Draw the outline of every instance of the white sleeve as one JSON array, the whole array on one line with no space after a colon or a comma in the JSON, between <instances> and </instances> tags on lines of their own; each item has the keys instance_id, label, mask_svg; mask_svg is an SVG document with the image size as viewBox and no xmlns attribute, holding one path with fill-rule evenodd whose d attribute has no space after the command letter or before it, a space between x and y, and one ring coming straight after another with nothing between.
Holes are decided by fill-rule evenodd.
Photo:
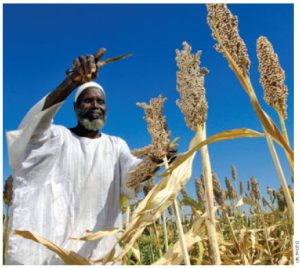
<instances>
[{"instance_id":1,"label":"white sleeve","mask_svg":"<svg viewBox=\"0 0 300 268\"><path fill-rule=\"evenodd\" d=\"M143 184L141 184L135 191L134 189L127 186L127 182L129 177L128 172L133 168L137 166L142 160L132 155L129 148L127 144L124 140L120 140L120 157L121 177L121 195L124 195L132 199L133 198L135 197L135 194L141 192L143 188Z\"/></svg>"},{"instance_id":2,"label":"white sleeve","mask_svg":"<svg viewBox=\"0 0 300 268\"><path fill-rule=\"evenodd\" d=\"M44 106L45 100L48 95L47 95L35 105L31 108L22 121L17 130L6 132L6 135L8 147L9 162L12 169L14 171L21 165L27 146L31 139L35 138L49 128L52 122L52 119L57 111L63 103L63 101L50 107L45 110L42 110Z\"/></svg>"}]
</instances>

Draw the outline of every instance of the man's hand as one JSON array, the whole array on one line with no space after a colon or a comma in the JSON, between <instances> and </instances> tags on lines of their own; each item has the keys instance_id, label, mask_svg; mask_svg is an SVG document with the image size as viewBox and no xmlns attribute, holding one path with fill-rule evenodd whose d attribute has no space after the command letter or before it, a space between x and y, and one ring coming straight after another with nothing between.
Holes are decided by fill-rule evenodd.
<instances>
[{"instance_id":1,"label":"man's hand","mask_svg":"<svg viewBox=\"0 0 300 268\"><path fill-rule=\"evenodd\" d=\"M90 81L95 79L98 75L98 70L101 64L98 62L101 57L105 54L106 50L105 48L100 48L95 55L83 55L78 57L73 61L73 65L72 69L68 70L67 71L68 76L74 81L81 83L89 82Z\"/></svg>"},{"instance_id":2,"label":"man's hand","mask_svg":"<svg viewBox=\"0 0 300 268\"><path fill-rule=\"evenodd\" d=\"M74 72L71 73L71 79L77 82L83 83L88 82L95 79L98 75L98 70L95 57L92 55L84 55L76 58L73 62L73 68L72 68Z\"/></svg>"}]
</instances>

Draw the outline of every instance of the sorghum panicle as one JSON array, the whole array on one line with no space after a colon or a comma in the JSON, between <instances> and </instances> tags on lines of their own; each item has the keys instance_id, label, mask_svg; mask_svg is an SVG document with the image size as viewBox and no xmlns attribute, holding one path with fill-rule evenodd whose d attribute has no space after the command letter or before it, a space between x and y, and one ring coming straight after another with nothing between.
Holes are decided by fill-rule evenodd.
<instances>
[{"instance_id":1,"label":"sorghum panicle","mask_svg":"<svg viewBox=\"0 0 300 268\"><path fill-rule=\"evenodd\" d=\"M145 103L137 103L138 106L143 107L145 111L145 115L144 119L147 121L148 130L151 135L152 139L152 153L151 151L152 156L159 159L163 159L167 154L168 150L170 133L167 126L166 119L162 112L163 110L163 103L167 100L160 95L158 98L154 98L150 99L150 104L148 105Z\"/></svg>"},{"instance_id":2,"label":"sorghum panicle","mask_svg":"<svg viewBox=\"0 0 300 268\"><path fill-rule=\"evenodd\" d=\"M213 190L215 199L217 203L221 206L225 204L226 197L223 189L222 188L218 178L216 174L214 173L212 174L213 184Z\"/></svg>"},{"instance_id":3,"label":"sorghum panicle","mask_svg":"<svg viewBox=\"0 0 300 268\"><path fill-rule=\"evenodd\" d=\"M288 90L285 84L285 73L281 66L279 62L278 55L274 51L273 47L269 40L266 37L262 36L257 40L257 54L259 62L260 82L263 88L264 92L264 99L268 105L272 106L275 109L285 118L287 118L287 100Z\"/></svg>"},{"instance_id":4,"label":"sorghum panicle","mask_svg":"<svg viewBox=\"0 0 300 268\"><path fill-rule=\"evenodd\" d=\"M137 149L133 149L135 150L131 151L131 154L139 158L143 158L148 155L153 151L153 145L151 144L150 145Z\"/></svg>"},{"instance_id":5,"label":"sorghum panicle","mask_svg":"<svg viewBox=\"0 0 300 268\"><path fill-rule=\"evenodd\" d=\"M278 207L280 211L284 211L287 206L287 204L285 200L284 195L282 191L279 191L275 193L278 205Z\"/></svg>"},{"instance_id":6,"label":"sorghum panicle","mask_svg":"<svg viewBox=\"0 0 300 268\"><path fill-rule=\"evenodd\" d=\"M241 197L242 196L244 192L244 186L242 181L241 180L239 185L240 193Z\"/></svg>"},{"instance_id":7,"label":"sorghum panicle","mask_svg":"<svg viewBox=\"0 0 300 268\"><path fill-rule=\"evenodd\" d=\"M271 206L269 202L263 197L262 199L263 205L263 206L271 208Z\"/></svg>"},{"instance_id":8,"label":"sorghum panicle","mask_svg":"<svg viewBox=\"0 0 300 268\"><path fill-rule=\"evenodd\" d=\"M231 168L232 176L232 178L235 182L237 178L237 171L235 166L233 164Z\"/></svg>"},{"instance_id":9,"label":"sorghum panicle","mask_svg":"<svg viewBox=\"0 0 300 268\"><path fill-rule=\"evenodd\" d=\"M252 199L260 200L261 197L259 188L259 184L255 179L252 175L252 177L250 179L251 190L250 195Z\"/></svg>"},{"instance_id":10,"label":"sorghum panicle","mask_svg":"<svg viewBox=\"0 0 300 268\"><path fill-rule=\"evenodd\" d=\"M196 131L197 128L205 123L207 119L207 112L208 106L205 95L204 78L208 71L206 68L200 68L200 59L201 51L199 51L195 54L191 54L191 46L187 43L183 41L183 50L176 50L176 59L177 65L179 69L177 72L177 90L180 94L181 99L176 101L176 103L185 117L185 121L188 127L193 130Z\"/></svg>"},{"instance_id":11,"label":"sorghum panicle","mask_svg":"<svg viewBox=\"0 0 300 268\"><path fill-rule=\"evenodd\" d=\"M183 197L188 197L188 193L185 187L184 186L181 190L181 193Z\"/></svg>"},{"instance_id":12,"label":"sorghum panicle","mask_svg":"<svg viewBox=\"0 0 300 268\"><path fill-rule=\"evenodd\" d=\"M145 157L142 162L141 162L133 169L129 171L128 176L129 176L127 184L128 187L135 188L139 185L141 181L145 179L146 177L153 176L153 171L156 169L157 165L151 158L152 157Z\"/></svg>"},{"instance_id":13,"label":"sorghum panicle","mask_svg":"<svg viewBox=\"0 0 300 268\"><path fill-rule=\"evenodd\" d=\"M238 20L237 16L233 16L226 4L207 4L208 15L207 18L208 23L212 30L212 37L219 42L215 46L216 50L224 55L224 49L226 49L240 69L246 71L250 69L250 61L245 43L239 34L238 25ZM215 31L216 31L218 35L220 40L218 40Z\"/></svg>"},{"instance_id":14,"label":"sorghum panicle","mask_svg":"<svg viewBox=\"0 0 300 268\"><path fill-rule=\"evenodd\" d=\"M196 194L197 196L198 202L199 204L203 204L205 201L205 188L204 184L203 179L195 179Z\"/></svg>"},{"instance_id":15,"label":"sorghum panicle","mask_svg":"<svg viewBox=\"0 0 300 268\"><path fill-rule=\"evenodd\" d=\"M150 180L148 180L144 186L143 188L143 192L145 196L151 191L154 186L154 183L152 179Z\"/></svg>"},{"instance_id":16,"label":"sorghum panicle","mask_svg":"<svg viewBox=\"0 0 300 268\"><path fill-rule=\"evenodd\" d=\"M173 211L172 206L169 206L167 209L170 216L172 216L174 214Z\"/></svg>"},{"instance_id":17,"label":"sorghum panicle","mask_svg":"<svg viewBox=\"0 0 300 268\"><path fill-rule=\"evenodd\" d=\"M225 178L225 182L227 190L227 193L230 200L232 200L237 197L237 194L235 190L234 189L233 184L232 186L231 182L227 176Z\"/></svg>"},{"instance_id":18,"label":"sorghum panicle","mask_svg":"<svg viewBox=\"0 0 300 268\"><path fill-rule=\"evenodd\" d=\"M3 195L4 203L8 206L10 206L12 201L13 182L13 177L11 176L9 176L6 181L5 183L4 192L3 190Z\"/></svg>"}]
</instances>

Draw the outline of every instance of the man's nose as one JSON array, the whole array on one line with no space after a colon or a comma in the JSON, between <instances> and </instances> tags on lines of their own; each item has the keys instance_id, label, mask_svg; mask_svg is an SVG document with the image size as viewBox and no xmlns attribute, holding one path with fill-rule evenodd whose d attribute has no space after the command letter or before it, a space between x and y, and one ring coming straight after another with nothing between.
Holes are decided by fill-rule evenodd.
<instances>
[{"instance_id":1,"label":"man's nose","mask_svg":"<svg viewBox=\"0 0 300 268\"><path fill-rule=\"evenodd\" d=\"M100 108L100 105L97 100L93 100L95 101L92 101L92 107L95 108Z\"/></svg>"}]
</instances>

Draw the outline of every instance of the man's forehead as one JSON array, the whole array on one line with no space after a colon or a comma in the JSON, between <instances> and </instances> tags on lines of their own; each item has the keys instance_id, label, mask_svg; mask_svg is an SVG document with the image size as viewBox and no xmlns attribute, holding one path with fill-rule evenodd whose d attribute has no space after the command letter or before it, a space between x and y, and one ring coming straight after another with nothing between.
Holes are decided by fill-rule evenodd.
<instances>
[{"instance_id":1,"label":"man's forehead","mask_svg":"<svg viewBox=\"0 0 300 268\"><path fill-rule=\"evenodd\" d=\"M103 92L100 88L96 87L89 87L85 89L81 92L81 93L78 98L78 100L86 97L94 96L98 96L103 99L105 99L104 93Z\"/></svg>"}]
</instances>

